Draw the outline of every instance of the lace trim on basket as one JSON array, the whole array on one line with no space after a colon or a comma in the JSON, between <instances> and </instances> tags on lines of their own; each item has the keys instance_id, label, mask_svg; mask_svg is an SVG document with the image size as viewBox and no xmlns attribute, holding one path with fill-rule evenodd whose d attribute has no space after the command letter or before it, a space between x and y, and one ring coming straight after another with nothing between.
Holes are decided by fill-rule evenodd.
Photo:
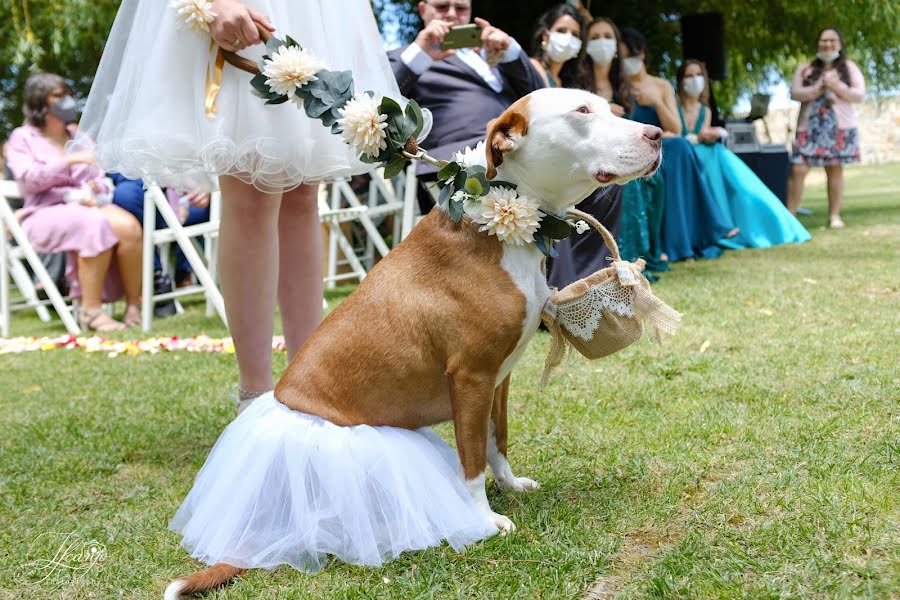
<instances>
[{"instance_id":1,"label":"lace trim on basket","mask_svg":"<svg viewBox=\"0 0 900 600\"><path fill-rule=\"evenodd\" d=\"M607 309L620 316L634 318L635 290L631 287L622 286L616 278L607 282L591 286L587 293L577 299L557 306L556 320L565 326L572 334L585 341L590 341L599 325L602 315L601 309Z\"/></svg>"}]
</instances>

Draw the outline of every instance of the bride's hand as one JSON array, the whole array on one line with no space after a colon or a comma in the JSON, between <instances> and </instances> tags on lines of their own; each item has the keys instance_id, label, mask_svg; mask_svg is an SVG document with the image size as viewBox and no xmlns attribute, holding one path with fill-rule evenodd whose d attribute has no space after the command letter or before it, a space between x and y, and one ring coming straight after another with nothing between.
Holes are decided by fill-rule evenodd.
<instances>
[{"instance_id":1,"label":"bride's hand","mask_svg":"<svg viewBox=\"0 0 900 600\"><path fill-rule=\"evenodd\" d=\"M210 26L210 33L214 41L223 49L234 52L261 42L256 22L272 32L275 28L269 20L267 16L234 0L213 0L213 11L216 15Z\"/></svg>"}]
</instances>

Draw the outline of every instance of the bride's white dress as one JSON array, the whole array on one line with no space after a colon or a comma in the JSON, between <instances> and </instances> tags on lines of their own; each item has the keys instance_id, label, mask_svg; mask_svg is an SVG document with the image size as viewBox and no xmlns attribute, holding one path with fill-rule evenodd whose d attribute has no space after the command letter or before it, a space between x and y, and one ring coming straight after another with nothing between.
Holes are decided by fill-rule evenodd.
<instances>
[{"instance_id":1,"label":"bride's white dress","mask_svg":"<svg viewBox=\"0 0 900 600\"><path fill-rule=\"evenodd\" d=\"M185 189L207 188L212 177L231 174L263 191L275 192L292 188L304 182L342 178L372 169L356 160L353 151L318 121L311 120L293 104L269 106L251 92L248 74L225 64L215 119L208 118L205 111L207 67L214 61L209 35L178 27L181 19L165 0L123 0L109 37L78 129L94 140L96 158L105 169L150 182ZM243 0L266 15L276 25L278 38L289 35L324 61L331 70L352 70L357 91L369 90L399 99L400 95L368 0ZM261 44L242 51L241 55L257 61L265 52Z\"/></svg>"}]
</instances>

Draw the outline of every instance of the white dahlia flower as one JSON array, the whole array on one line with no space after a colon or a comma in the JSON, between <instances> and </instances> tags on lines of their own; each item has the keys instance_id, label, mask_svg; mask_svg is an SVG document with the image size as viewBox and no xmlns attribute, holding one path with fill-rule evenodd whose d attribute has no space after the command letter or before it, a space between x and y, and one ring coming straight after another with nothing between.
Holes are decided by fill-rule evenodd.
<instances>
[{"instance_id":1,"label":"white dahlia flower","mask_svg":"<svg viewBox=\"0 0 900 600\"><path fill-rule=\"evenodd\" d=\"M479 165L487 168L487 160L485 150L485 142L480 140L473 150L467 146L463 151L454 153L451 160L459 164L464 168Z\"/></svg>"},{"instance_id":2,"label":"white dahlia flower","mask_svg":"<svg viewBox=\"0 0 900 600\"><path fill-rule=\"evenodd\" d=\"M492 235L496 235L500 241L519 246L530 244L541 220L537 204L533 202L526 196L520 195L514 190L504 187L493 187L482 200L480 213L472 220L482 225L479 231L485 231Z\"/></svg>"},{"instance_id":3,"label":"white dahlia flower","mask_svg":"<svg viewBox=\"0 0 900 600\"><path fill-rule=\"evenodd\" d=\"M177 12L181 18L182 22L177 26L180 28L186 28L200 33L209 32L209 25L217 15L212 11L213 3L206 0L170 0L169 6Z\"/></svg>"},{"instance_id":4,"label":"white dahlia flower","mask_svg":"<svg viewBox=\"0 0 900 600\"><path fill-rule=\"evenodd\" d=\"M271 59L266 61L263 75L267 77L266 84L270 86L273 91L293 98L297 88L317 79L316 73L324 68L324 63L309 51L295 46L284 45L271 55Z\"/></svg>"},{"instance_id":5,"label":"white dahlia flower","mask_svg":"<svg viewBox=\"0 0 900 600\"><path fill-rule=\"evenodd\" d=\"M338 123L342 130L341 138L359 153L378 157L381 151L387 148L386 138L387 116L380 113L376 101L366 93L358 93L338 111L341 116Z\"/></svg>"}]
</instances>

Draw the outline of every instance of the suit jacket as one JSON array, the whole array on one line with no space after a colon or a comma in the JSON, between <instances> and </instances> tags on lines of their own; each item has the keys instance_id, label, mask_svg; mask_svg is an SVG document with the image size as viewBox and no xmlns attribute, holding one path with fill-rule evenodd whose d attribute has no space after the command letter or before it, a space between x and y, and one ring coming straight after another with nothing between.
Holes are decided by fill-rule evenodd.
<instances>
[{"instance_id":1,"label":"suit jacket","mask_svg":"<svg viewBox=\"0 0 900 600\"><path fill-rule=\"evenodd\" d=\"M472 147L484 138L488 121L497 117L515 101L531 92L544 86L543 81L523 51L518 59L496 66L502 77L503 88L500 93L495 92L476 72L457 56L436 62L421 75L416 75L400 58L405 48L400 48L388 54L401 93L432 112L434 120L432 131L422 145L432 156L449 161L453 153L467 146ZM420 175L434 173L436 168L421 161L417 169Z\"/></svg>"}]
</instances>

